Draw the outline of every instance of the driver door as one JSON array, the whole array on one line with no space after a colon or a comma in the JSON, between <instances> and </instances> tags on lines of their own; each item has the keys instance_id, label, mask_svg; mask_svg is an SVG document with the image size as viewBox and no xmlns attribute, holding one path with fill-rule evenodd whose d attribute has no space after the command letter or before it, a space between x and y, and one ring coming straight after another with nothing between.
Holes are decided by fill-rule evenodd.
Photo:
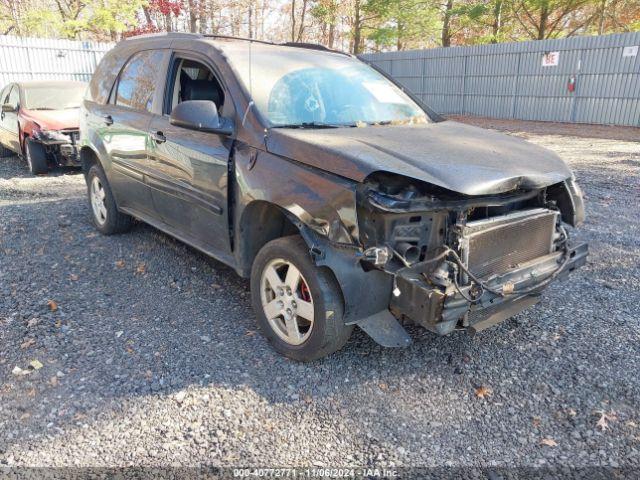
<instances>
[{"instance_id":1,"label":"driver door","mask_svg":"<svg viewBox=\"0 0 640 480\"><path fill-rule=\"evenodd\" d=\"M231 254L229 233L227 203L228 168L232 139L223 135L193 130L171 125L170 114L173 107L183 100L210 100L217 104L220 115L232 116L233 106L227 93L210 63L203 57L197 56L191 52L175 52L169 65L163 112L154 115L150 125L148 155L153 174L149 175L148 181L151 187L154 205L164 221L180 237L215 256L224 257Z\"/></svg>"}]
</instances>

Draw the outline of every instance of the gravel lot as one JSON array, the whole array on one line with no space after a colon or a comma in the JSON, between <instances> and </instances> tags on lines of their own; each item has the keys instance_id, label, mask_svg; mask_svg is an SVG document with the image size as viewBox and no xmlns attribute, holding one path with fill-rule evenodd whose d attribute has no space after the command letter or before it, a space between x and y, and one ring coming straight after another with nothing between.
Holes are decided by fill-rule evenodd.
<instances>
[{"instance_id":1,"label":"gravel lot","mask_svg":"<svg viewBox=\"0 0 640 480\"><path fill-rule=\"evenodd\" d=\"M554 125L474 120L477 124L505 129L556 151L572 165L586 194L588 220L577 236L591 243L589 265L545 292L543 301L528 311L473 338L459 332L442 339L416 329L414 345L404 350L383 349L357 330L344 351L312 364L297 364L275 354L255 329L247 282L223 266L142 223L122 236L102 237L91 226L82 175L61 171L45 177L31 177L17 158L0 159L0 465L58 466L195 465L318 466L613 466L640 468L640 316L640 146L638 129L608 129L610 139L581 125L578 136L561 136Z\"/></svg>"}]
</instances>

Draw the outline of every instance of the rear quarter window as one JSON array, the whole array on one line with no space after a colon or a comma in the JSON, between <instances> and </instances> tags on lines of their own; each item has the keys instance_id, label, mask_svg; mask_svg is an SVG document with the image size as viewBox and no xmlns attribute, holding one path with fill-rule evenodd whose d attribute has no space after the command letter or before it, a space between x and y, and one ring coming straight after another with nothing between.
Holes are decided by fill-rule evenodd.
<instances>
[{"instance_id":1,"label":"rear quarter window","mask_svg":"<svg viewBox=\"0 0 640 480\"><path fill-rule=\"evenodd\" d=\"M155 93L158 81L158 75L163 64L164 51L158 50L150 50L136 53L127 63L120 74L117 85L116 98L115 104L139 110L150 110Z\"/></svg>"},{"instance_id":2,"label":"rear quarter window","mask_svg":"<svg viewBox=\"0 0 640 480\"><path fill-rule=\"evenodd\" d=\"M108 52L101 61L92 77L91 81L87 90L86 99L97 103L103 104L107 103L110 91L116 78L126 59L127 58L112 52Z\"/></svg>"}]
</instances>

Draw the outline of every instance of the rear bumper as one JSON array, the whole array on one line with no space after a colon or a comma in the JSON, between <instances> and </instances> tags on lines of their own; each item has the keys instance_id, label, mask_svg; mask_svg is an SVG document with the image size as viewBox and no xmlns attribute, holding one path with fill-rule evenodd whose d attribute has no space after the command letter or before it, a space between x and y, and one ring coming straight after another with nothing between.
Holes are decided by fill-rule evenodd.
<instances>
[{"instance_id":1,"label":"rear bumper","mask_svg":"<svg viewBox=\"0 0 640 480\"><path fill-rule=\"evenodd\" d=\"M402 315L440 335L445 335L457 328L467 329L472 333L483 330L513 316L538 301L539 290L532 294L500 296L486 290L473 305L458 291L444 291L429 284L421 273L407 269L395 277L400 295L391 299L391 310L397 316ZM504 284L511 284L516 292L533 287L548 278L556 271L564 255L560 252L555 252L525 263L506 273L489 278L486 283L493 289L500 290ZM570 247L569 252L570 257L562 271L554 280L564 278L572 271L586 263L588 248L586 242ZM465 296L470 296L469 287L460 287Z\"/></svg>"}]
</instances>

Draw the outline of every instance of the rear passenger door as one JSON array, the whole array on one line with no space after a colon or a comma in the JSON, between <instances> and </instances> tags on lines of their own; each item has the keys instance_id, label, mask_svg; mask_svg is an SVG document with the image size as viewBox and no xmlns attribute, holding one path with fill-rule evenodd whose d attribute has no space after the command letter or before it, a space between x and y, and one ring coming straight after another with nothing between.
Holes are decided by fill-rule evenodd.
<instances>
[{"instance_id":1,"label":"rear passenger door","mask_svg":"<svg viewBox=\"0 0 640 480\"><path fill-rule=\"evenodd\" d=\"M215 103L221 116L233 117L233 104L221 79L210 60L194 53L175 51L167 69L165 92L162 111L152 118L149 130L151 140L147 149L153 174L149 176L154 202L164 222L168 224L177 235L220 258L230 254L230 246L227 204L228 168L232 139L227 136L182 128L170 124L170 112L179 102L190 100L209 100Z\"/></svg>"},{"instance_id":2,"label":"rear passenger door","mask_svg":"<svg viewBox=\"0 0 640 480\"><path fill-rule=\"evenodd\" d=\"M148 131L157 91L162 89L164 77L159 75L165 67L168 50L146 50L135 53L124 65L118 76L110 96L109 106L101 111L103 124L102 133L103 142L111 160L111 174L110 183L119 207L137 215L147 217L157 217L147 181L150 169L147 153L147 146L150 140Z\"/></svg>"}]
</instances>

